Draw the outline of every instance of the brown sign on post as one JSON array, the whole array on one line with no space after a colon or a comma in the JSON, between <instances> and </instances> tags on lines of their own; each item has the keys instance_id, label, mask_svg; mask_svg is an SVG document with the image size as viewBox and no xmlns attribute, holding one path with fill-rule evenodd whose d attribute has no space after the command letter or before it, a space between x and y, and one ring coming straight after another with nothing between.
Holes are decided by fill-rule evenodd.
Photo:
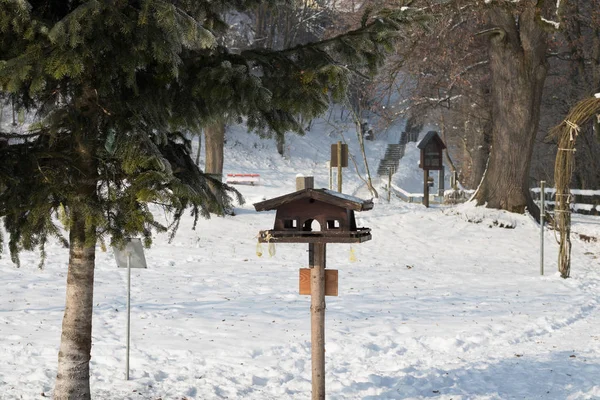
<instances>
[{"instance_id":1,"label":"brown sign on post","mask_svg":"<svg viewBox=\"0 0 600 400\"><path fill-rule=\"evenodd\" d=\"M331 147L331 167L338 167L338 144L332 144ZM341 167L348 167L348 145L346 144L341 144L342 151L341 154L342 154L341 159Z\"/></svg>"},{"instance_id":2,"label":"brown sign on post","mask_svg":"<svg viewBox=\"0 0 600 400\"><path fill-rule=\"evenodd\" d=\"M338 270L326 269L325 272L325 296L338 296ZM299 295L311 295L310 268L300 268L299 271Z\"/></svg>"}]
</instances>

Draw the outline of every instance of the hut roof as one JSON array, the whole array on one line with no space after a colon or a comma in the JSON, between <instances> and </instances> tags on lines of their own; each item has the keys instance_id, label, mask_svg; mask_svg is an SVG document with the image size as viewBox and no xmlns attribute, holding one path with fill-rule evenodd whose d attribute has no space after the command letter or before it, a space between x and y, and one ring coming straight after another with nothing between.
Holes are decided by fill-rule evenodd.
<instances>
[{"instance_id":1,"label":"hut roof","mask_svg":"<svg viewBox=\"0 0 600 400\"><path fill-rule=\"evenodd\" d=\"M285 204L302 199L312 199L355 211L365 211L373 209L373 200L364 200L356 197L325 189L316 189L308 188L254 204L256 211L264 211L273 210Z\"/></svg>"},{"instance_id":2,"label":"hut roof","mask_svg":"<svg viewBox=\"0 0 600 400\"><path fill-rule=\"evenodd\" d=\"M418 149L424 149L431 140L435 140L441 145L442 149L446 149L446 146L436 131L429 131L417 145Z\"/></svg>"}]
</instances>

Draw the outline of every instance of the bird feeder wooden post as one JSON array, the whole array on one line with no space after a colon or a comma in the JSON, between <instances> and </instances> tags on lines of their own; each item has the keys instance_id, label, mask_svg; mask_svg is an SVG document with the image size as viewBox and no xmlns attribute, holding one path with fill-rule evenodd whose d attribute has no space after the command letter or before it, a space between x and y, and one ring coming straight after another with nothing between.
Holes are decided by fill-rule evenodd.
<instances>
[{"instance_id":1,"label":"bird feeder wooden post","mask_svg":"<svg viewBox=\"0 0 600 400\"><path fill-rule=\"evenodd\" d=\"M309 182L297 177L297 187L302 189L286 195L254 204L256 211L277 210L273 230L259 231L259 241L265 243L309 243L309 269L300 269L299 294L311 294L311 336L312 378L312 400L325 400L325 295L337 295L337 270L326 269L326 243L360 243L371 239L370 228L357 228L354 212L372 210L373 204L371 200L364 200L329 190L312 188L312 176ZM319 225L319 229L312 230L314 221Z\"/></svg>"},{"instance_id":2,"label":"bird feeder wooden post","mask_svg":"<svg viewBox=\"0 0 600 400\"><path fill-rule=\"evenodd\" d=\"M427 207L429 207L429 170L443 170L443 162L442 153L446 146L436 131L429 131L418 144L417 147L421 150L419 167L424 170L424 189L423 204Z\"/></svg>"}]
</instances>

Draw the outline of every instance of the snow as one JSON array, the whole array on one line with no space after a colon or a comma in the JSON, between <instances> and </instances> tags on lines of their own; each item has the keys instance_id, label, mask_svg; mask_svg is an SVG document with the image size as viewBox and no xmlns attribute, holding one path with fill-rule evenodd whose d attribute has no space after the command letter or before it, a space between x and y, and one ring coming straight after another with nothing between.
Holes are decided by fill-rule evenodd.
<instances>
[{"instance_id":1,"label":"snow","mask_svg":"<svg viewBox=\"0 0 600 400\"><path fill-rule=\"evenodd\" d=\"M547 19L543 17L541 17L541 20L546 23L553 26L555 29L559 29L560 27L560 22L556 21L554 21Z\"/></svg>"},{"instance_id":2,"label":"snow","mask_svg":"<svg viewBox=\"0 0 600 400\"><path fill-rule=\"evenodd\" d=\"M465 205L424 209L421 205L377 199L373 210L357 213L357 225L371 228L373 240L357 245L331 244L327 251L328 267L339 269L339 297L327 297L326 341L327 399L561 399L600 398L600 298L600 242L573 240L572 278L563 281L556 272L557 247L553 231L545 232L545 277L539 274L539 227L529 217ZM126 270L117 268L112 252L98 251L95 282L91 387L95 399L233 399L266 400L305 399L310 397L310 298L298 295L298 268L308 265L306 244L278 244L275 256L256 257L257 231L272 227L275 212L255 213L252 203L294 192L297 173L315 177L315 187L328 187L329 178L326 166L330 144L340 140L339 134L323 120L304 137L288 136L285 159L276 154L275 143L244 132L244 127L233 127L228 132L224 173L260 173L260 186L238 186L247 203L236 208L236 216L201 221L196 231L191 230L192 221L184 221L171 245L163 234L156 237L154 248L146 250L147 270L132 270L132 304L131 381L125 381ZM37 270L37 253L23 253L21 269L15 268L5 256L0 260L1 287L0 308L0 399L36 399L51 395L55 376L65 293L67 251L56 244L49 244L46 269ZM408 150L394 183L411 191L410 181L423 177ZM371 198L351 166L344 170L344 193L362 198ZM600 218L574 215L577 229L600 238ZM385 152L386 142L366 142L372 172ZM351 126L345 132L351 154L358 155ZM359 262L350 262L351 248Z\"/></svg>"},{"instance_id":3,"label":"snow","mask_svg":"<svg viewBox=\"0 0 600 400\"><path fill-rule=\"evenodd\" d=\"M357 203L362 203L365 201L364 200L355 196L352 196L335 191L326 189L325 188L324 192L329 195L337 197L341 199Z\"/></svg>"},{"instance_id":4,"label":"snow","mask_svg":"<svg viewBox=\"0 0 600 400\"><path fill-rule=\"evenodd\" d=\"M423 197L423 178L424 180L423 170L418 167L420 160L420 149L418 149L419 142L410 142L406 144L405 153L400 162L398 170L392 177L392 187L407 196L414 197ZM445 168L445 188L450 188L450 169L443 159ZM434 178L434 187L430 189L430 193L437 192L438 178L438 171L431 171L430 176Z\"/></svg>"}]
</instances>

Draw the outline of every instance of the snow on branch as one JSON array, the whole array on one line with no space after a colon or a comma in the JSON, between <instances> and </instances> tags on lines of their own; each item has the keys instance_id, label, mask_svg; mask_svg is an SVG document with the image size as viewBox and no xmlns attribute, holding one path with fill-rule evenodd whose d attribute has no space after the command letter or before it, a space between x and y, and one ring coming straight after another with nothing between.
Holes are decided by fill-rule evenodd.
<instances>
[{"instance_id":1,"label":"snow on branch","mask_svg":"<svg viewBox=\"0 0 600 400\"><path fill-rule=\"evenodd\" d=\"M489 60L483 60L465 67L465 68L457 73L454 77L448 88L448 91L452 90L454 87L456 83L461 76L478 67L483 66L489 64Z\"/></svg>"},{"instance_id":2,"label":"snow on branch","mask_svg":"<svg viewBox=\"0 0 600 400\"><path fill-rule=\"evenodd\" d=\"M560 22L550 20L543 17L541 17L541 20L546 23L553 26L555 29L559 29L560 27Z\"/></svg>"}]
</instances>

